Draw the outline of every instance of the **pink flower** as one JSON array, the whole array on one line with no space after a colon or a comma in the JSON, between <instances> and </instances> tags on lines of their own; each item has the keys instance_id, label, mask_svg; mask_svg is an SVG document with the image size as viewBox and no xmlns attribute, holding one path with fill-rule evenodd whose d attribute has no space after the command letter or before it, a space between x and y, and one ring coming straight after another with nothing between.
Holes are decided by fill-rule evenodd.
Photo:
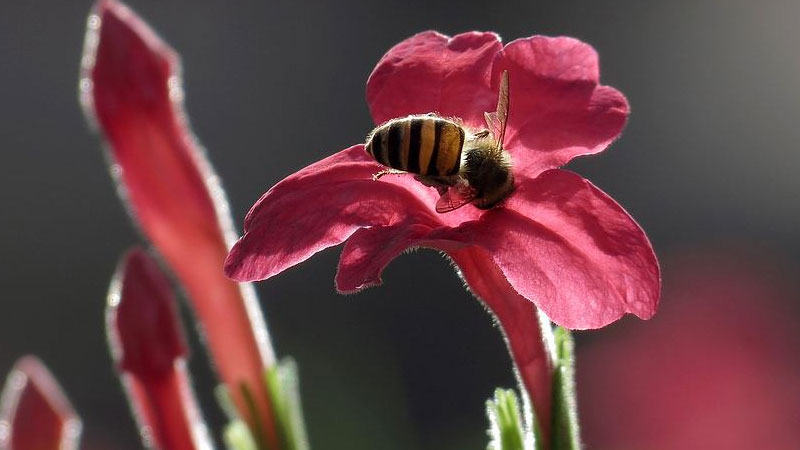
<instances>
[{"instance_id":1,"label":"pink flower","mask_svg":"<svg viewBox=\"0 0 800 450\"><path fill-rule=\"evenodd\" d=\"M235 237L224 193L215 174L189 127L184 109L178 55L154 33L145 22L124 5L114 0L99 0L89 18L85 52L82 61L81 98L90 121L97 124L107 141L112 172L133 218L146 238L150 240L186 290L216 368L242 418L255 430L264 430L266 442L278 449L278 438L269 396L264 381L265 368L274 365L274 355L252 285L237 284L226 278L221 269L227 252ZM256 404L251 408L241 391L247 387Z\"/></svg>"},{"instance_id":2,"label":"pink flower","mask_svg":"<svg viewBox=\"0 0 800 450\"><path fill-rule=\"evenodd\" d=\"M182 450L210 449L211 444L192 389L186 365L188 349L177 311L177 305L168 280L155 263L141 249L133 249L123 258L111 284L106 315L108 336L112 353L144 439L147 444L156 448Z\"/></svg>"},{"instance_id":3,"label":"pink flower","mask_svg":"<svg viewBox=\"0 0 800 450\"><path fill-rule=\"evenodd\" d=\"M43 364L36 357L27 356L20 359L9 374L0 402L0 449L27 450L56 449L65 450L77 450L82 427L81 422L56 380Z\"/></svg>"},{"instance_id":4,"label":"pink flower","mask_svg":"<svg viewBox=\"0 0 800 450\"><path fill-rule=\"evenodd\" d=\"M760 252L727 250L694 252L669 261L664 306L652 323L625 322L615 326L579 350L577 368L583 432L588 449L608 449L633 448L659 450L724 449L728 450L769 449L796 449L800 440L800 337L797 300L800 296L794 264L782 268L771 255Z\"/></svg>"},{"instance_id":5,"label":"pink flower","mask_svg":"<svg viewBox=\"0 0 800 450\"><path fill-rule=\"evenodd\" d=\"M522 379L546 428L549 411L549 359L542 345L534 304L556 323L571 329L600 328L629 312L646 319L656 311L660 288L659 268L649 241L639 226L615 201L582 177L558 168L574 157L601 152L619 135L629 113L626 98L613 88L600 85L597 56L592 47L572 38L529 37L503 46L496 34L472 32L450 37L426 31L399 43L382 58L367 82L367 100L376 125L395 118L432 112L460 119L468 128L485 129L484 112L494 112L502 73L508 70L510 83L510 109L504 146L512 158L515 189L502 204L486 211L470 205L442 215L433 208L440 194L407 175L390 175L373 182L372 175L383 169L365 152L364 145L353 146L309 166L281 181L260 198L245 218L244 234L228 255L225 272L235 280L264 280L331 246L344 243L335 285L340 292L352 292L381 283L380 273L391 260L411 247L424 247L443 251L455 262L470 288L493 310L503 328Z\"/></svg>"}]
</instances>

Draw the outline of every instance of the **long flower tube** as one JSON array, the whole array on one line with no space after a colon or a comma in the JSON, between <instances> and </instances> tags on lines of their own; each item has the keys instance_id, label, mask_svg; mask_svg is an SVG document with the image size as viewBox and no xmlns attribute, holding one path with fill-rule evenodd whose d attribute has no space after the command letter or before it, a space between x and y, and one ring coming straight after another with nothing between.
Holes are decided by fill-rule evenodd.
<instances>
[{"instance_id":1,"label":"long flower tube","mask_svg":"<svg viewBox=\"0 0 800 450\"><path fill-rule=\"evenodd\" d=\"M77 450L82 427L81 422L56 380L38 358L31 356L26 356L17 361L8 376L0 400L0 450Z\"/></svg>"},{"instance_id":2,"label":"long flower tube","mask_svg":"<svg viewBox=\"0 0 800 450\"><path fill-rule=\"evenodd\" d=\"M494 315L503 334L514 364L522 389L527 424L533 425L534 419L541 432L540 436L544 439L548 439L551 419L552 383L554 364L553 357L551 324L548 319L540 316L538 309L529 301L513 290L497 268L487 263L487 258L478 249L462 249L449 252L450 256L459 268L459 273L472 293L478 297ZM536 417L530 417L534 404ZM542 448L547 448L545 441Z\"/></svg>"},{"instance_id":3,"label":"long flower tube","mask_svg":"<svg viewBox=\"0 0 800 450\"><path fill-rule=\"evenodd\" d=\"M141 231L152 243L186 290L217 372L226 386L238 413L270 448L279 448L274 415L264 380L265 369L274 365L274 355L252 285L234 283L225 277L221 268L228 249L236 238L226 200L217 178L190 130L183 106L179 57L143 21L124 5L114 0L102 0L96 4L88 19L80 85L80 97L89 121L98 126L107 143L109 162L121 196Z\"/></svg>"},{"instance_id":4,"label":"long flower tube","mask_svg":"<svg viewBox=\"0 0 800 450\"><path fill-rule=\"evenodd\" d=\"M146 447L167 450L210 450L212 445L194 395L186 366L188 350L169 281L161 272L157 265L143 250L133 249L124 256L112 280L108 296L106 323L111 352L139 427L140 434Z\"/></svg>"}]
</instances>

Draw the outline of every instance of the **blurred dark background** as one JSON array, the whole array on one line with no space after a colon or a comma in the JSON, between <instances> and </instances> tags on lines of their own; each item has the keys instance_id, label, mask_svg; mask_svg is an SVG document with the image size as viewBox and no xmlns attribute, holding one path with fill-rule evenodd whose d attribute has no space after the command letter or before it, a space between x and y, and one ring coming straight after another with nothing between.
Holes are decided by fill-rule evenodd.
<instances>
[{"instance_id":1,"label":"blurred dark background","mask_svg":"<svg viewBox=\"0 0 800 450\"><path fill-rule=\"evenodd\" d=\"M602 81L626 93L633 111L624 135L606 153L570 164L625 206L650 235L664 268L665 302L669 302L673 255L711 247L751 248L759 266L777 266L783 280L795 278L800 250L800 151L800 49L800 1L699 1L433 2L429 1L235 2L137 0L128 2L182 55L187 107L194 128L226 186L237 225L260 194L283 177L316 160L362 140L372 126L364 98L365 81L376 62L392 45L421 30L434 29L449 34L475 29L497 31L506 41L535 34L575 36L593 45L600 53ZM77 101L78 73L88 1L0 2L0 303L0 373L6 373L21 354L37 353L57 376L85 422L84 443L134 449L140 445L106 349L103 321L106 288L120 254L139 240L116 195L95 135L88 130ZM338 251L332 249L258 287L277 352L298 359L306 418L315 449L441 449L486 448L484 403L496 386L515 386L501 335L483 310L464 290L448 264L432 251L401 256L384 273L385 286L345 298L334 293L333 284ZM208 420L216 427L223 420L210 393L214 380L195 336L192 369ZM626 319L608 329L578 334L580 349L636 319ZM784 299L794 326L800 325L794 295ZM423 296L407 296L410 280L429 287Z\"/></svg>"}]
</instances>

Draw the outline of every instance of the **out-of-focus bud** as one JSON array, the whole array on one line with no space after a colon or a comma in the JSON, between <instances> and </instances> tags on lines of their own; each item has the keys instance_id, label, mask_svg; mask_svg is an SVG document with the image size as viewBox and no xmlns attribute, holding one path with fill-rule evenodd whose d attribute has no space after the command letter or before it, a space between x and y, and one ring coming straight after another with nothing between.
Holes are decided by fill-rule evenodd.
<instances>
[{"instance_id":1,"label":"out-of-focus bud","mask_svg":"<svg viewBox=\"0 0 800 450\"><path fill-rule=\"evenodd\" d=\"M168 450L189 450L208 449L212 447L205 423L201 417L186 368L187 347L169 282L143 250L133 249L123 259L111 283L107 308L107 329L110 347L146 447Z\"/></svg>"},{"instance_id":2,"label":"out-of-focus bud","mask_svg":"<svg viewBox=\"0 0 800 450\"><path fill-rule=\"evenodd\" d=\"M81 422L55 379L41 362L36 357L26 356L19 360L9 374L0 401L0 450L77 450L81 431Z\"/></svg>"},{"instance_id":3,"label":"out-of-focus bud","mask_svg":"<svg viewBox=\"0 0 800 450\"><path fill-rule=\"evenodd\" d=\"M132 217L163 258L185 289L217 372L226 386L238 413L258 435L273 448L279 447L271 401L264 383L264 372L274 365L274 355L252 285L232 282L222 272L223 262L235 236L224 193L205 155L189 128L182 101L183 94L178 55L157 36L142 19L121 3L113 0L98 1L88 20L80 86L80 95L88 120L97 126L106 140L112 173Z\"/></svg>"}]
</instances>

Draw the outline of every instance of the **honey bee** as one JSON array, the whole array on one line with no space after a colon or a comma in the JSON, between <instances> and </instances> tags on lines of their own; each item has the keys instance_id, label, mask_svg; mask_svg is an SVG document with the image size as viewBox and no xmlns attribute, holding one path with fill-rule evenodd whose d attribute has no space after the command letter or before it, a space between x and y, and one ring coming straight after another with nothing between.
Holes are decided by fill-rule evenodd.
<instances>
[{"instance_id":1,"label":"honey bee","mask_svg":"<svg viewBox=\"0 0 800 450\"><path fill-rule=\"evenodd\" d=\"M373 175L374 180L388 174L412 173L423 184L439 189L440 197L436 204L436 212L443 213L452 211L474 201L475 206L482 209L489 209L505 198L513 188L513 178L510 157L503 147L509 107L508 84L508 74L506 70L502 75L496 112L485 112L485 118L488 129L476 130L465 127L456 120L442 117L432 113L393 119L379 126L368 135L365 147L366 152L379 163L390 168Z\"/></svg>"}]
</instances>

